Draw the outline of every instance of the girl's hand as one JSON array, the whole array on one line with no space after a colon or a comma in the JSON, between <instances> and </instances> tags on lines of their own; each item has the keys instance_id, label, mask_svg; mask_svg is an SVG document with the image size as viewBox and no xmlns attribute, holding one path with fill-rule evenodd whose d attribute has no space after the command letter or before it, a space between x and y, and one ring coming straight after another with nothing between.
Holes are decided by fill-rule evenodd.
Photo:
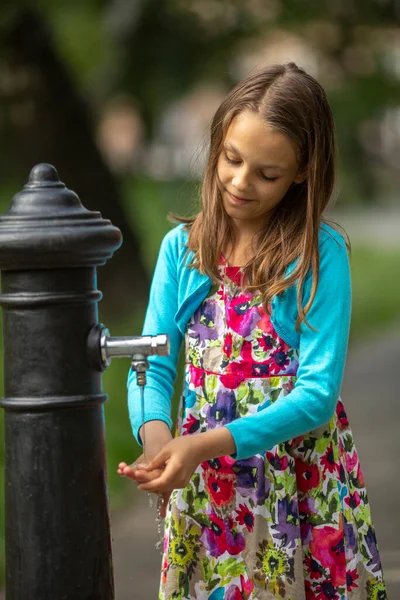
<instances>
[{"instance_id":1,"label":"girl's hand","mask_svg":"<svg viewBox=\"0 0 400 600\"><path fill-rule=\"evenodd\" d=\"M176 438L167 443L155 458L147 465L142 467L139 471L144 471L150 474L156 473L156 476L145 482L139 484L138 489L143 490L161 495L168 493L168 497L173 489L182 488L188 484L193 473L202 460L202 449L199 441L200 435L194 435L192 436L185 436Z\"/></svg>"},{"instance_id":2,"label":"girl's hand","mask_svg":"<svg viewBox=\"0 0 400 600\"><path fill-rule=\"evenodd\" d=\"M237 450L232 436L226 426L210 431L193 435L187 435L176 438L167 443L155 458L143 469L149 471L163 469L162 473L148 482L139 484L139 489L160 494L171 493L173 489L182 488L186 486L198 465L207 460L233 453Z\"/></svg>"},{"instance_id":3,"label":"girl's hand","mask_svg":"<svg viewBox=\"0 0 400 600\"><path fill-rule=\"evenodd\" d=\"M152 421L145 424L146 459L147 463L155 457L159 453L163 446L171 440L172 436L167 426L164 422L156 421ZM158 477L162 474L163 468L157 469L150 472L144 469L146 462L144 454L143 454L129 466L125 461L118 464L117 473L121 476L127 477L138 484L142 483L146 483ZM163 506L161 509L161 516L164 517L166 512L166 508L169 498L169 493L167 494L162 494L163 502ZM139 434L142 436L142 427Z\"/></svg>"},{"instance_id":4,"label":"girl's hand","mask_svg":"<svg viewBox=\"0 0 400 600\"><path fill-rule=\"evenodd\" d=\"M143 454L134 462L130 465L124 462L119 463L117 470L117 473L121 476L127 477L138 483L142 483L150 481L160 475L163 469L158 469L150 472L143 470L146 465L145 458Z\"/></svg>"}]
</instances>

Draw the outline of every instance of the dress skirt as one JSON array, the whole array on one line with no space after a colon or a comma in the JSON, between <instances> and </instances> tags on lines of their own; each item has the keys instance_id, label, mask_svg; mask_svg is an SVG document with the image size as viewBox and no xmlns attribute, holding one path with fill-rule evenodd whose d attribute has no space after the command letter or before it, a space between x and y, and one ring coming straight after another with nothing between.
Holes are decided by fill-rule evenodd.
<instances>
[{"instance_id":1,"label":"dress skirt","mask_svg":"<svg viewBox=\"0 0 400 600\"><path fill-rule=\"evenodd\" d=\"M196 470L186 488L173 491L171 496L166 519L159 600L383 600L387 599L379 554L364 481L352 434L342 401L338 400L334 417L323 427L244 460L236 460L227 456L204 462ZM241 270L222 264L221 268L222 284L214 287L189 322L186 335L186 359L185 382L177 424L177 435L193 435L225 425L233 420L262 410L264 406L290 393L295 384L298 365L298 351L285 343L275 331L259 294L243 290L240 286Z\"/></svg>"}]
</instances>

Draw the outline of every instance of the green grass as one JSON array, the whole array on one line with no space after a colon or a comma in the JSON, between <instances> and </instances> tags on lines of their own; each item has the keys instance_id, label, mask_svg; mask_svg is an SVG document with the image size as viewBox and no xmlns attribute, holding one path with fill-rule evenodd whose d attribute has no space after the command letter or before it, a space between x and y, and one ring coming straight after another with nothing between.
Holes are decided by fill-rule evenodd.
<instances>
[{"instance_id":1,"label":"green grass","mask_svg":"<svg viewBox=\"0 0 400 600\"><path fill-rule=\"evenodd\" d=\"M398 272L400 261L400 249L394 250L376 248L367 245L353 247L351 262L353 282L353 310L351 334L351 343L367 338L378 329L384 329L399 321L400 313L400 280L394 275ZM141 240L143 259L150 272L153 268L161 239L170 226L167 222L166 215L168 211L176 211L185 214L193 213L193 186L177 183L165 185L161 182L143 181L134 185L127 185L125 195L128 213ZM115 360L103 376L103 386L110 399L105 405L107 453L110 498L112 508L121 507L127 500L127 491L130 483L118 477L116 473L116 466L120 460L133 460L138 455L139 449L131 434L126 403L126 379L129 366L129 359ZM136 311L128 322L106 322L113 335L139 334L142 326L143 308ZM3 492L0 498L0 587L4 576L4 553L1 546L4 535L4 523ZM0 489L3 490L3 454L0 454ZM3 447L2 415L0 414L0 443ZM2 373L0 368L0 385ZM174 403L176 409L176 397Z\"/></svg>"},{"instance_id":2,"label":"green grass","mask_svg":"<svg viewBox=\"0 0 400 600\"><path fill-rule=\"evenodd\" d=\"M400 324L400 279L398 275L400 264L400 248L394 249L372 247L365 244L352 247L351 264L353 291L353 307L350 343L369 337L368 335L381 329L387 329L394 323Z\"/></svg>"}]
</instances>

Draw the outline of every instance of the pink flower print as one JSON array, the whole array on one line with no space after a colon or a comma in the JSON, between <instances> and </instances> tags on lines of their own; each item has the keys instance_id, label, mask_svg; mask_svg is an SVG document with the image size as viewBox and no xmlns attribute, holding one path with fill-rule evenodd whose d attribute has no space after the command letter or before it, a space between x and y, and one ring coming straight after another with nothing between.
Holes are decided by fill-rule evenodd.
<instances>
[{"instance_id":1,"label":"pink flower print","mask_svg":"<svg viewBox=\"0 0 400 600\"><path fill-rule=\"evenodd\" d=\"M223 595L224 600L243 600L243 597L241 592L239 588L236 584L231 584L227 589L226 593ZM222 600L222 595L221 598Z\"/></svg>"},{"instance_id":2,"label":"pink flower print","mask_svg":"<svg viewBox=\"0 0 400 600\"><path fill-rule=\"evenodd\" d=\"M202 387L204 380L204 376L205 374L203 370L195 367L193 364L190 364L189 367L190 378L190 382L197 388L198 387Z\"/></svg>"},{"instance_id":3,"label":"pink flower print","mask_svg":"<svg viewBox=\"0 0 400 600\"><path fill-rule=\"evenodd\" d=\"M305 565L307 572L311 580L315 579L317 580L322 578L323 573L324 569L321 566L311 555L307 555L305 559Z\"/></svg>"},{"instance_id":4,"label":"pink flower print","mask_svg":"<svg viewBox=\"0 0 400 600\"><path fill-rule=\"evenodd\" d=\"M365 487L365 483L363 473L362 474L360 463L358 463L357 472L357 478L359 487Z\"/></svg>"},{"instance_id":5,"label":"pink flower print","mask_svg":"<svg viewBox=\"0 0 400 600\"><path fill-rule=\"evenodd\" d=\"M240 360L236 361L231 361L228 365L226 370L226 374L239 375L245 378L249 378L253 376L252 362L251 355L251 344L248 340L244 340L240 355Z\"/></svg>"},{"instance_id":6,"label":"pink flower print","mask_svg":"<svg viewBox=\"0 0 400 600\"><path fill-rule=\"evenodd\" d=\"M352 455L351 456L348 452L345 456L346 469L349 473L353 471L355 468L358 462L358 457L356 452L354 451Z\"/></svg>"},{"instance_id":7,"label":"pink flower print","mask_svg":"<svg viewBox=\"0 0 400 600\"><path fill-rule=\"evenodd\" d=\"M241 525L245 525L248 531L252 533L254 526L254 515L245 504L239 504L239 510L236 509L237 514L236 521Z\"/></svg>"},{"instance_id":8,"label":"pink flower print","mask_svg":"<svg viewBox=\"0 0 400 600\"><path fill-rule=\"evenodd\" d=\"M271 353L271 363L270 370L272 374L277 374L285 370L288 365L290 364L290 360L285 351L279 346L275 351Z\"/></svg>"},{"instance_id":9,"label":"pink flower print","mask_svg":"<svg viewBox=\"0 0 400 600\"><path fill-rule=\"evenodd\" d=\"M331 442L322 458L321 456L320 462L323 467L323 473L325 474L327 470L329 473L333 473L337 468L337 464L336 466L333 450L333 446Z\"/></svg>"},{"instance_id":10,"label":"pink flower print","mask_svg":"<svg viewBox=\"0 0 400 600\"><path fill-rule=\"evenodd\" d=\"M352 494L350 494L350 496L345 498L345 502L349 507L353 509L359 506L361 501L361 499L360 494L356 491Z\"/></svg>"},{"instance_id":11,"label":"pink flower print","mask_svg":"<svg viewBox=\"0 0 400 600\"><path fill-rule=\"evenodd\" d=\"M316 503L315 499L311 496L308 496L303 498L303 499L299 501L299 512L305 514L303 515L316 514L317 510L316 509Z\"/></svg>"},{"instance_id":12,"label":"pink flower print","mask_svg":"<svg viewBox=\"0 0 400 600\"><path fill-rule=\"evenodd\" d=\"M231 584L228 588L226 593L224 596L224 600L249 600L251 596L252 592L254 588L254 584L250 578L246 582L243 575L241 573L240 578L240 588L235 584Z\"/></svg>"},{"instance_id":13,"label":"pink flower print","mask_svg":"<svg viewBox=\"0 0 400 600\"><path fill-rule=\"evenodd\" d=\"M269 350L273 349L272 338L270 335L263 335L263 337L259 338L255 338L258 343L259 347L263 352L267 352Z\"/></svg>"},{"instance_id":14,"label":"pink flower print","mask_svg":"<svg viewBox=\"0 0 400 600\"><path fill-rule=\"evenodd\" d=\"M240 385L243 382L244 378L242 375L232 374L228 374L224 375L220 375L220 381L225 388L230 389L237 389Z\"/></svg>"},{"instance_id":15,"label":"pink flower print","mask_svg":"<svg viewBox=\"0 0 400 600\"><path fill-rule=\"evenodd\" d=\"M242 284L243 274L244 274L241 268L242 267L232 266L226 266L225 269L225 273L228 278L234 283L241 288Z\"/></svg>"},{"instance_id":16,"label":"pink flower print","mask_svg":"<svg viewBox=\"0 0 400 600\"><path fill-rule=\"evenodd\" d=\"M245 548L245 540L242 533L237 531L235 524L232 518L225 520L219 517L213 511L209 516L210 522L210 526L203 527L200 539L213 558L217 558L227 551L231 555L238 555Z\"/></svg>"},{"instance_id":17,"label":"pink flower print","mask_svg":"<svg viewBox=\"0 0 400 600\"><path fill-rule=\"evenodd\" d=\"M315 598L315 600L340 600L340 596L338 594L337 590L333 584L331 579L328 579L323 582L317 586L316 591L319 594Z\"/></svg>"},{"instance_id":18,"label":"pink flower print","mask_svg":"<svg viewBox=\"0 0 400 600\"><path fill-rule=\"evenodd\" d=\"M254 588L254 584L252 580L249 578L246 583L243 575L241 573L240 577L241 587L243 591L243 594L244 600L246 600L250 597L252 592Z\"/></svg>"},{"instance_id":19,"label":"pink flower print","mask_svg":"<svg viewBox=\"0 0 400 600\"><path fill-rule=\"evenodd\" d=\"M182 428L184 430L182 435L192 434L198 431L200 427L200 420L196 419L191 413L187 419L186 417L183 423Z\"/></svg>"},{"instance_id":20,"label":"pink flower print","mask_svg":"<svg viewBox=\"0 0 400 600\"><path fill-rule=\"evenodd\" d=\"M250 306L250 302L243 293L230 301L227 306L227 324L231 329L245 338L250 335L251 331L257 326L260 316L256 306Z\"/></svg>"},{"instance_id":21,"label":"pink flower print","mask_svg":"<svg viewBox=\"0 0 400 600\"><path fill-rule=\"evenodd\" d=\"M273 453L267 451L266 455L267 459L271 465L272 465L275 470L283 470L287 469L289 463L288 462L288 458L286 455L282 457L278 456L277 452Z\"/></svg>"},{"instance_id":22,"label":"pink flower print","mask_svg":"<svg viewBox=\"0 0 400 600\"><path fill-rule=\"evenodd\" d=\"M262 330L264 337L270 337L273 339L277 335L271 322L270 316L265 310L263 306L260 306L259 309L260 319L258 323L258 327Z\"/></svg>"},{"instance_id":23,"label":"pink flower print","mask_svg":"<svg viewBox=\"0 0 400 600\"><path fill-rule=\"evenodd\" d=\"M302 459L298 458L296 460L296 474L297 484L299 489L301 493L306 493L313 489L316 489L320 483L320 473L316 464L309 464L305 462Z\"/></svg>"},{"instance_id":24,"label":"pink flower print","mask_svg":"<svg viewBox=\"0 0 400 600\"><path fill-rule=\"evenodd\" d=\"M353 588L357 588L358 586L359 585L355 582L359 577L358 572L357 574L357 569L350 571L347 572L346 577L346 579L347 590L351 592Z\"/></svg>"},{"instance_id":25,"label":"pink flower print","mask_svg":"<svg viewBox=\"0 0 400 600\"><path fill-rule=\"evenodd\" d=\"M205 485L211 499L215 506L219 507L228 505L233 499L235 495L235 478L233 473L222 473L208 468L204 473Z\"/></svg>"},{"instance_id":26,"label":"pink flower print","mask_svg":"<svg viewBox=\"0 0 400 600\"><path fill-rule=\"evenodd\" d=\"M332 579L332 583L334 587L345 585L346 579L346 559L345 554L344 531L342 527L336 529L330 526L326 526L319 528L314 528L313 533L313 538L309 545L311 554L316 558L325 569L329 570Z\"/></svg>"},{"instance_id":27,"label":"pink flower print","mask_svg":"<svg viewBox=\"0 0 400 600\"><path fill-rule=\"evenodd\" d=\"M232 351L232 345L233 337L231 333L228 333L225 337L223 348L223 350L225 354L228 358L230 358Z\"/></svg>"},{"instance_id":28,"label":"pink flower print","mask_svg":"<svg viewBox=\"0 0 400 600\"><path fill-rule=\"evenodd\" d=\"M226 456L222 456L215 459L202 463L202 468L213 468L222 472L232 472L232 466L236 464L236 460L228 455Z\"/></svg>"},{"instance_id":29,"label":"pink flower print","mask_svg":"<svg viewBox=\"0 0 400 600\"><path fill-rule=\"evenodd\" d=\"M348 428L349 422L345 411L344 406L341 400L340 399L337 403L336 408L336 413L340 426L341 429L343 430Z\"/></svg>"}]
</instances>

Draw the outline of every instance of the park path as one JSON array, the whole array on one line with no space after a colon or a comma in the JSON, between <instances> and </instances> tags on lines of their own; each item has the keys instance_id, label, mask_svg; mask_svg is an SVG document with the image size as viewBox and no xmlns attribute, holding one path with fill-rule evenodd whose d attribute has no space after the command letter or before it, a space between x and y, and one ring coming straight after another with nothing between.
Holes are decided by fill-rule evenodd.
<instances>
[{"instance_id":1,"label":"park path","mask_svg":"<svg viewBox=\"0 0 400 600\"><path fill-rule=\"evenodd\" d=\"M352 348L348 358L342 395L354 434L366 482L383 563L389 600L400 599L400 482L398 465L400 452L400 407L398 381L400 370L400 324L383 335L370 338ZM156 600L161 559L160 552L155 549L157 539L154 509L149 508L146 495L136 494L132 490L132 501L130 507L113 515L112 524L116 600Z\"/></svg>"}]
</instances>

